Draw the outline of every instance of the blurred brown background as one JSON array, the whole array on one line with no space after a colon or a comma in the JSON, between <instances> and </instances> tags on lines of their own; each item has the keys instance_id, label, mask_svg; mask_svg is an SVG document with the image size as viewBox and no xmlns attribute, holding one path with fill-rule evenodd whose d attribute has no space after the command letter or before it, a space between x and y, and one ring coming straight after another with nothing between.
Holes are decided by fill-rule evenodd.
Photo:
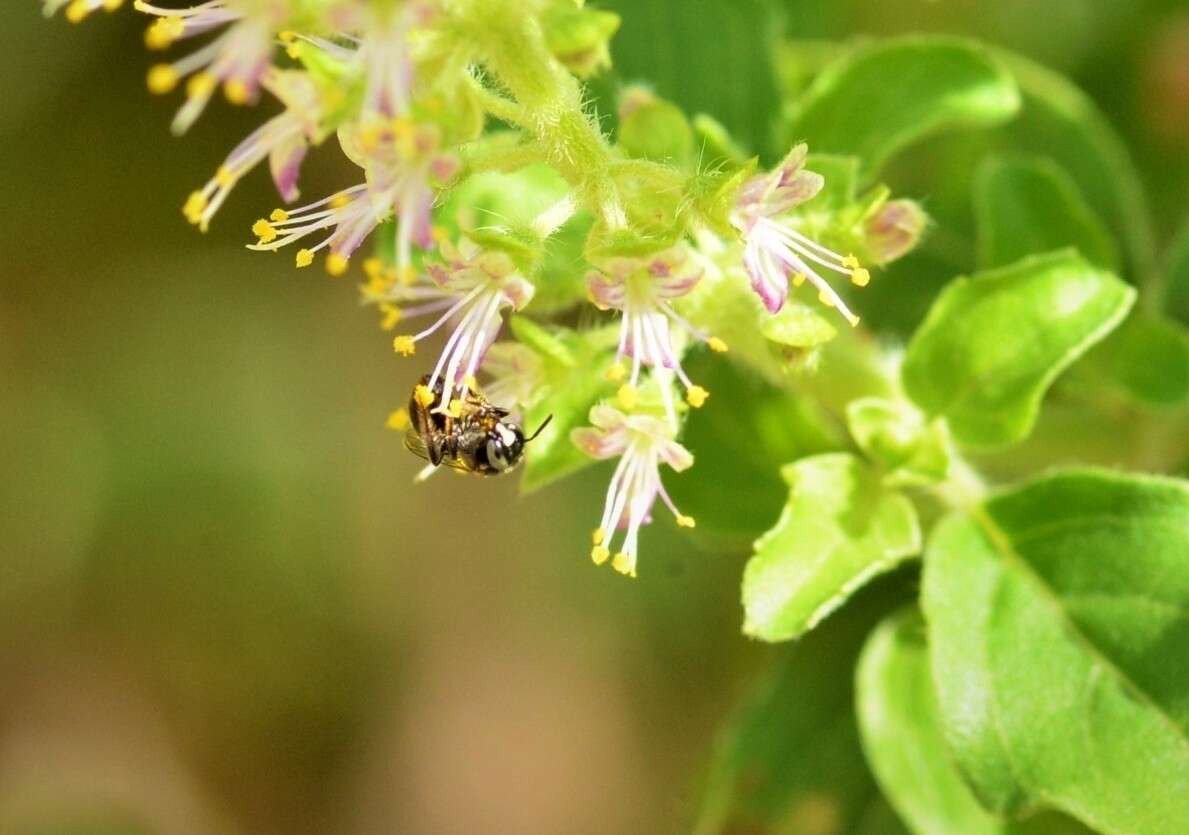
<instances>
[{"instance_id":1,"label":"blurred brown background","mask_svg":"<svg viewBox=\"0 0 1189 835\"><path fill-rule=\"evenodd\" d=\"M661 522L645 535L639 581L588 564L588 534L600 513L605 467L523 499L512 480L494 483L442 475L414 489L416 462L383 423L423 368L393 356L371 313L360 308L351 283L243 249L251 221L276 202L263 171L244 182L205 237L184 224L180 204L263 114L215 104L183 141L170 138L166 125L178 99L154 100L144 90L143 21L128 10L75 26L43 18L33 0L7 2L0 55L0 180L5 194L0 254L0 835L19 833L286 833L653 833L686 831L697 780L721 720L772 651L739 637L738 578L745 554L703 551ZM1177 2L1051 0L1038 15L1033 2L833 2L785 3L787 30L803 38L927 29L974 32L1038 56L1086 83L1137 149L1159 210L1181 207L1189 176L1189 16ZM306 194L317 195L352 181L330 146L307 163ZM668 3L623 1L625 26L667 27ZM1162 231L1180 219L1161 214Z\"/></svg>"}]
</instances>

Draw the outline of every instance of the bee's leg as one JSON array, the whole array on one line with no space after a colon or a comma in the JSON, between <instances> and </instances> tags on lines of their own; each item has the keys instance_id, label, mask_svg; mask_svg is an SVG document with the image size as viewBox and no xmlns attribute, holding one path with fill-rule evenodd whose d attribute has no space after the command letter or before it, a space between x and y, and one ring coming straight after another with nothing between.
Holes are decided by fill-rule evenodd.
<instances>
[{"instance_id":1,"label":"bee's leg","mask_svg":"<svg viewBox=\"0 0 1189 835\"><path fill-rule=\"evenodd\" d=\"M436 467L441 464L445 454L445 439L441 436L435 433L429 440L427 447L428 456L432 467Z\"/></svg>"},{"instance_id":2,"label":"bee's leg","mask_svg":"<svg viewBox=\"0 0 1189 835\"><path fill-rule=\"evenodd\" d=\"M427 480L435 473L439 471L439 467L431 463L422 468L414 478L415 483L421 483Z\"/></svg>"}]
</instances>

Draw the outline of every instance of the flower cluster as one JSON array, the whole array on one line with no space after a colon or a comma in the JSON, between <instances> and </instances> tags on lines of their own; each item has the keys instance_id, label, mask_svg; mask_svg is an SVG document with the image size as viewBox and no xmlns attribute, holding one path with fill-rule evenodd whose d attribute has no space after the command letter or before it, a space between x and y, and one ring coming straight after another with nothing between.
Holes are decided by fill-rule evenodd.
<instances>
[{"instance_id":1,"label":"flower cluster","mask_svg":"<svg viewBox=\"0 0 1189 835\"><path fill-rule=\"evenodd\" d=\"M805 214L825 184L803 144L765 174L741 158L706 166L665 146L665 130L690 133L680 109L638 91L625 100L618 139L613 143L586 109L580 80L606 66L617 17L568 0L215 0L176 8L135 0L135 9L151 18L144 41L155 52L190 43L181 58L153 65L146 78L151 92L164 95L180 87L186 96L171 125L181 135L204 113L218 92L232 105L264 104L275 112L232 150L210 179L184 201L183 216L205 233L238 183L265 161L283 205L255 222L249 250L273 252L290 246L299 269L321 258L330 276L344 276L366 241L374 248L363 261L362 301L379 310L382 329L395 332L403 320L425 317L426 327L391 339L396 354L413 357L430 338L443 340L428 373L428 391L443 383L442 410L484 381L490 401L519 415L576 378L583 383L567 393L567 403L587 391L591 427L572 431L572 442L592 459L617 458L591 557L635 576L640 532L659 496L681 526L693 527L693 519L678 512L660 480L661 465L684 472L694 461L678 441L688 410L703 407L710 394L685 371L685 354L701 346L722 353L738 334L749 341L804 283L854 326L859 318L828 279L832 273L862 288L871 278L849 246L870 263L883 264L913 248L926 220L911 201L852 200L845 220ZM514 177L544 167L563 185L526 218L515 214L538 196L528 188L502 211L456 196L485 176ZM310 149L333 139L356 170L337 190L298 206L300 171ZM593 321L572 311L586 300L607 319L583 329L543 328L532 343L498 339L509 313L563 313L571 323ZM122 0L44 0L45 11L78 22L97 9L115 10ZM751 318L725 333L713 312L739 297ZM840 231L842 253L824 244L818 232ZM558 257L574 229L586 240ZM396 411L389 425L406 431L409 416ZM585 346L576 360L566 340ZM646 136L633 123L654 125Z\"/></svg>"}]
</instances>

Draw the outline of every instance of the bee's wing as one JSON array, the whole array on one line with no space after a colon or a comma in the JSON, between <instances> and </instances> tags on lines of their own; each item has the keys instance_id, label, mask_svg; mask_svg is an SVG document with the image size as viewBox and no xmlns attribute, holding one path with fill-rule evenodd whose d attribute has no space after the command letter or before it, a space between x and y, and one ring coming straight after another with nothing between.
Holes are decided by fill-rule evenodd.
<instances>
[{"instance_id":1,"label":"bee's wing","mask_svg":"<svg viewBox=\"0 0 1189 835\"><path fill-rule=\"evenodd\" d=\"M415 455L425 460L430 460L430 455L420 433L414 428L410 428L406 431L404 442L406 448Z\"/></svg>"}]
</instances>

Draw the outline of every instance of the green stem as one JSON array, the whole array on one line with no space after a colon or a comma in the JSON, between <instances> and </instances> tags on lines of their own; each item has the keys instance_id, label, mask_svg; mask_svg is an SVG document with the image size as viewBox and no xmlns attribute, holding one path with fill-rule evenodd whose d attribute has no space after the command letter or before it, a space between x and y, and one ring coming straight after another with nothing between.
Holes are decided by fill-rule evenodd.
<instances>
[{"instance_id":1,"label":"green stem","mask_svg":"<svg viewBox=\"0 0 1189 835\"><path fill-rule=\"evenodd\" d=\"M546 159L572 186L576 201L592 210L611 230L627 227L626 213L611 174L615 154L593 119L584 111L582 88L576 79L549 53L538 20L522 0L456 0L449 6L457 37L469 43L477 62L490 71L514 98L519 111L517 122L534 135Z\"/></svg>"}]
</instances>

